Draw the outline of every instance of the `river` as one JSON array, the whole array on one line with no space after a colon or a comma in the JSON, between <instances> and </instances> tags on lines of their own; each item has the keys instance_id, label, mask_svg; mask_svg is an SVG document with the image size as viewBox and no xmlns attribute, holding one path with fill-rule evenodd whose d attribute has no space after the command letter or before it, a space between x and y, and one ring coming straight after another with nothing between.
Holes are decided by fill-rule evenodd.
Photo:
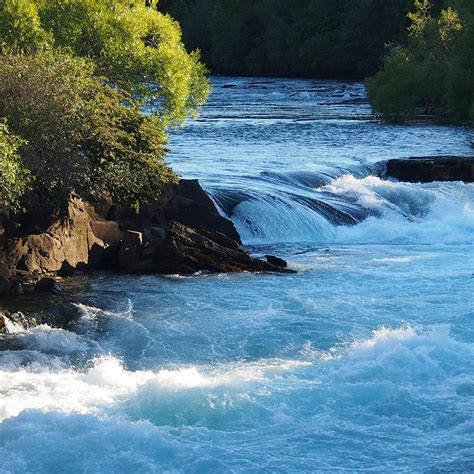
<instances>
[{"instance_id":1,"label":"river","mask_svg":"<svg viewBox=\"0 0 474 474\"><path fill-rule=\"evenodd\" d=\"M376 163L391 158L436 155L472 155L473 129L424 123L397 125L381 123L372 113L362 84L329 81L228 78L213 78L213 92L200 117L172 134L169 161L183 177L199 179L224 214L232 218L246 245L256 256L271 253L284 257L298 274L278 275L111 276L105 275L69 284L80 317L63 330L42 326L15 335L15 348L0 352L0 473L156 472L471 472L474 468L474 319L473 286L474 184L457 183L412 184L380 180Z\"/></svg>"}]
</instances>

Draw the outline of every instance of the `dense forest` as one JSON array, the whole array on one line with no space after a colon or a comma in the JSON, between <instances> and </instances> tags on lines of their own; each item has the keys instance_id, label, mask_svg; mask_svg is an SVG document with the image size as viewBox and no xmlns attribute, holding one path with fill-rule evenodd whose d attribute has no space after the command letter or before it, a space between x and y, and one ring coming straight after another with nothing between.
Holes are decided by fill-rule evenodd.
<instances>
[{"instance_id":1,"label":"dense forest","mask_svg":"<svg viewBox=\"0 0 474 474\"><path fill-rule=\"evenodd\" d=\"M204 61L214 72L223 74L362 78L377 71L380 65L387 45L406 42L407 13L413 0L336 0L160 0L157 7L179 21L183 30L183 40L190 50L201 49Z\"/></svg>"},{"instance_id":2,"label":"dense forest","mask_svg":"<svg viewBox=\"0 0 474 474\"><path fill-rule=\"evenodd\" d=\"M183 32L183 39L189 50L201 49L204 61L214 73L242 75L259 75L346 78L360 79L376 75L368 81L369 96L376 111L389 120L401 120L422 114L436 114L449 120L474 121L474 2L470 0L336 0L160 0L157 7L180 21Z\"/></svg>"}]
</instances>

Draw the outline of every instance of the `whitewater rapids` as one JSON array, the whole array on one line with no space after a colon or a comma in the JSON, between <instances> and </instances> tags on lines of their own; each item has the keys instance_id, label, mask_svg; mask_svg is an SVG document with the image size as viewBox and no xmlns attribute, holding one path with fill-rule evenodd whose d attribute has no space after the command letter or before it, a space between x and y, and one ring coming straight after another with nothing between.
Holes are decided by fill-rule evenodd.
<instances>
[{"instance_id":1,"label":"whitewater rapids","mask_svg":"<svg viewBox=\"0 0 474 474\"><path fill-rule=\"evenodd\" d=\"M311 472L472 472L474 464L474 318L473 289L474 185L459 182L414 184L383 180L376 164L386 159L416 155L471 154L471 129L424 124L404 126L382 124L372 114L361 83L215 78L213 95L201 118L173 136L170 161L186 177L199 177L222 212L233 220L246 246L258 255L281 254L298 273L283 275L118 276L104 275L67 284L78 317L62 330L44 325L8 336L8 348L0 352L0 473Z\"/></svg>"}]
</instances>

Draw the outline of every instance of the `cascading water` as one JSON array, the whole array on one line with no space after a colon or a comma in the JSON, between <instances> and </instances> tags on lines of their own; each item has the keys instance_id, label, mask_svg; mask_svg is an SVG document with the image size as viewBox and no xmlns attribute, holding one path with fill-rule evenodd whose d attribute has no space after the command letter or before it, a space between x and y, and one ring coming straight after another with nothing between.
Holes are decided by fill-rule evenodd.
<instances>
[{"instance_id":1,"label":"cascading water","mask_svg":"<svg viewBox=\"0 0 474 474\"><path fill-rule=\"evenodd\" d=\"M473 287L474 185L457 182L414 184L383 180L377 163L395 157L450 154L470 155L471 129L428 124L388 125L375 120L365 100L363 85L356 83L216 78L212 97L200 118L172 137L171 162L184 177L199 177L223 213L232 218L248 247L258 254L276 253L300 271L294 275L196 275L191 277L107 276L69 282L68 290L79 314L64 330L44 325L4 337L5 350L0 352L0 472L368 472L471 472L474 465L474 364Z\"/></svg>"}]
</instances>

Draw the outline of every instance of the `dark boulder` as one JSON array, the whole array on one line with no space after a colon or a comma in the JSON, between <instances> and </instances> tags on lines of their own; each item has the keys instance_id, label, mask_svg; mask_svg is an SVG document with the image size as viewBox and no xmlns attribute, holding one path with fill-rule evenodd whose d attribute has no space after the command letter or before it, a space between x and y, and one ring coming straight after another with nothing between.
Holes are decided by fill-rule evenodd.
<instances>
[{"instance_id":1,"label":"dark boulder","mask_svg":"<svg viewBox=\"0 0 474 474\"><path fill-rule=\"evenodd\" d=\"M4 276L0 276L0 295L5 296L5 295L9 295L11 293L12 285L11 281L5 277Z\"/></svg>"},{"instance_id":2,"label":"dark boulder","mask_svg":"<svg viewBox=\"0 0 474 474\"><path fill-rule=\"evenodd\" d=\"M60 269L56 274L62 277L66 277L73 276L75 272L75 268L69 264L69 263L66 259L62 264L62 265Z\"/></svg>"},{"instance_id":3,"label":"dark boulder","mask_svg":"<svg viewBox=\"0 0 474 474\"><path fill-rule=\"evenodd\" d=\"M17 282L14 282L12 285L10 292L11 295L16 296L20 296L24 294L24 290L22 284Z\"/></svg>"},{"instance_id":4,"label":"dark boulder","mask_svg":"<svg viewBox=\"0 0 474 474\"><path fill-rule=\"evenodd\" d=\"M288 265L286 261L278 257L270 255L266 255L265 257L267 262L278 267L286 268Z\"/></svg>"},{"instance_id":5,"label":"dark boulder","mask_svg":"<svg viewBox=\"0 0 474 474\"><path fill-rule=\"evenodd\" d=\"M421 158L394 159L386 161L386 176L406 182L419 182L424 183L438 181L462 181L468 183L474 182L474 157L425 157Z\"/></svg>"},{"instance_id":6,"label":"dark boulder","mask_svg":"<svg viewBox=\"0 0 474 474\"><path fill-rule=\"evenodd\" d=\"M118 263L120 268L131 268L135 263L139 261L143 242L143 237L141 232L133 231L126 231L118 253Z\"/></svg>"},{"instance_id":7,"label":"dark boulder","mask_svg":"<svg viewBox=\"0 0 474 474\"><path fill-rule=\"evenodd\" d=\"M241 239L232 222L220 215L213 202L208 195L199 184L198 180L181 180L177 186L176 191L174 196L162 210L164 217L169 221L179 222L190 227L207 230L213 232L218 232L241 244Z\"/></svg>"},{"instance_id":8,"label":"dark boulder","mask_svg":"<svg viewBox=\"0 0 474 474\"><path fill-rule=\"evenodd\" d=\"M177 222L170 222L166 231L165 239L159 239L144 244L138 258L129 261L127 266L123 265L121 269L130 273L191 274L201 271L222 273L247 271L260 272L281 272L286 271L280 266L276 266L264 261L254 259L240 247L238 243L223 234L189 227Z\"/></svg>"},{"instance_id":9,"label":"dark boulder","mask_svg":"<svg viewBox=\"0 0 474 474\"><path fill-rule=\"evenodd\" d=\"M64 287L58 282L52 278L43 278L36 283L34 288L35 292L42 293L60 293L64 291Z\"/></svg>"}]
</instances>

